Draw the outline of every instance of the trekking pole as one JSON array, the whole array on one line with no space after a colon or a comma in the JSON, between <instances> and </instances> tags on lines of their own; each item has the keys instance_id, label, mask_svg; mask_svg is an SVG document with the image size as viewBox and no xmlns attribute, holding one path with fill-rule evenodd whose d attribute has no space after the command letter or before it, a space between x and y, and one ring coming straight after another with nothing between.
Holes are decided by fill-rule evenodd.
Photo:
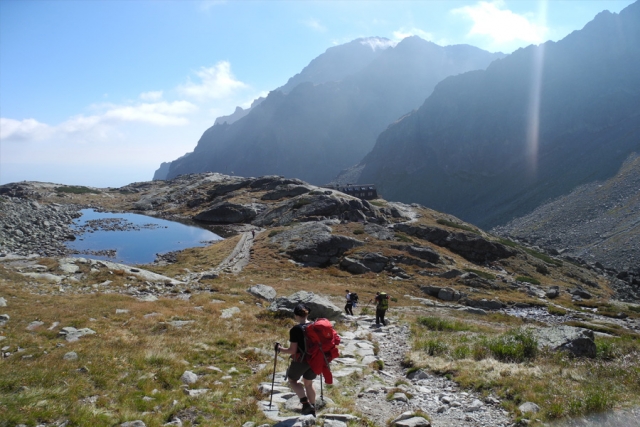
<instances>
[{"instance_id":1,"label":"trekking pole","mask_svg":"<svg viewBox=\"0 0 640 427\"><path fill-rule=\"evenodd\" d=\"M277 362L277 357L279 349L280 344L276 341L274 348L275 352L274 365L274 369L272 379L272 384L269 408L271 408L274 389L275 378Z\"/></svg>"},{"instance_id":2,"label":"trekking pole","mask_svg":"<svg viewBox=\"0 0 640 427\"><path fill-rule=\"evenodd\" d=\"M324 405L323 390L323 374L320 375L321 391L321 400L323 403Z\"/></svg>"}]
</instances>

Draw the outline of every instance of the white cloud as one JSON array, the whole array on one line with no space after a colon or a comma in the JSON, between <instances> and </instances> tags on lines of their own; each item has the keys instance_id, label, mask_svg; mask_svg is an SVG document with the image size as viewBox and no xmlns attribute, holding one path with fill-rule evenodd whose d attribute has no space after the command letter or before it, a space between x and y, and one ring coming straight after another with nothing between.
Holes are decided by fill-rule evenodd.
<instances>
[{"instance_id":1,"label":"white cloud","mask_svg":"<svg viewBox=\"0 0 640 427\"><path fill-rule=\"evenodd\" d=\"M453 14L465 16L473 21L473 25L467 36L488 36L496 43L507 43L517 41L522 41L528 43L540 43L544 41L548 28L544 25L533 22L526 16L517 14L508 9L504 9L504 1L498 0L492 2L482 1L473 6L467 6L451 10Z\"/></svg>"},{"instance_id":2,"label":"white cloud","mask_svg":"<svg viewBox=\"0 0 640 427\"><path fill-rule=\"evenodd\" d=\"M193 113L199 110L197 106L187 101L176 101L174 102L142 103L131 105L115 105L107 104L94 108L104 108L104 112L90 116L80 115L74 116L56 126L52 126L30 119L20 121L7 118L0 118L0 141L38 141L46 139L71 137L86 140L92 138L105 138L110 126L125 122L133 122L149 124L157 126L182 126L190 123L185 116Z\"/></svg>"},{"instance_id":3,"label":"white cloud","mask_svg":"<svg viewBox=\"0 0 640 427\"><path fill-rule=\"evenodd\" d=\"M141 99L145 101L157 101L161 99L163 95L163 91L148 91L150 92L145 92L140 94L140 99Z\"/></svg>"},{"instance_id":4,"label":"white cloud","mask_svg":"<svg viewBox=\"0 0 640 427\"><path fill-rule=\"evenodd\" d=\"M394 40L399 41L405 38L413 36L417 36L423 39L431 42L434 38L433 34L422 30L417 28L403 28L393 32L393 36Z\"/></svg>"},{"instance_id":5,"label":"white cloud","mask_svg":"<svg viewBox=\"0 0 640 427\"><path fill-rule=\"evenodd\" d=\"M0 118L0 141L16 141L43 140L50 136L52 132L52 128L48 125L41 123L34 119L17 120L6 118Z\"/></svg>"},{"instance_id":6,"label":"white cloud","mask_svg":"<svg viewBox=\"0 0 640 427\"><path fill-rule=\"evenodd\" d=\"M110 109L102 116L105 120L109 120L146 123L161 126L178 126L188 124L188 119L182 116L198 111L198 107L187 101L173 101L175 102L144 103L136 105L126 106L116 106Z\"/></svg>"},{"instance_id":7,"label":"white cloud","mask_svg":"<svg viewBox=\"0 0 640 427\"><path fill-rule=\"evenodd\" d=\"M364 39L359 43L370 46L372 50L383 49L390 47L394 47L398 42L390 40L376 37L369 37Z\"/></svg>"},{"instance_id":8,"label":"white cloud","mask_svg":"<svg viewBox=\"0 0 640 427\"><path fill-rule=\"evenodd\" d=\"M320 22L315 19L308 19L310 20L303 21L303 24L315 31L322 32L328 31L327 30L327 28L320 23Z\"/></svg>"},{"instance_id":9,"label":"white cloud","mask_svg":"<svg viewBox=\"0 0 640 427\"><path fill-rule=\"evenodd\" d=\"M178 91L183 94L200 100L213 99L222 99L227 98L234 94L236 91L249 88L248 85L236 79L231 72L231 67L229 61L220 61L215 66L208 68L203 67L195 73L201 81L200 83L194 83L189 80L187 83L178 87Z\"/></svg>"}]
</instances>

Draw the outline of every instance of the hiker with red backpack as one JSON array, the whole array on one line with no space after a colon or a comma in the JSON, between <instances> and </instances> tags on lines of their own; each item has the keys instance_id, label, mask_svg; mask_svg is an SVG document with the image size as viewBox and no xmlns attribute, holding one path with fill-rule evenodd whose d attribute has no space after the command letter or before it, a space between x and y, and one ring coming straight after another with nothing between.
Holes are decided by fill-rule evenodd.
<instances>
[{"instance_id":1,"label":"hiker with red backpack","mask_svg":"<svg viewBox=\"0 0 640 427\"><path fill-rule=\"evenodd\" d=\"M288 382L302 404L302 415L312 414L315 418L316 412L316 393L312 381L319 375L323 375L327 384L332 384L333 380L329 366L329 362L338 356L337 346L341 341L328 319L318 319L311 323L307 318L311 309L301 303L296 306L293 311L297 324L290 329L290 346L286 349L276 342L276 352L292 355L292 361L287 371ZM302 385L299 381L302 376Z\"/></svg>"}]
</instances>

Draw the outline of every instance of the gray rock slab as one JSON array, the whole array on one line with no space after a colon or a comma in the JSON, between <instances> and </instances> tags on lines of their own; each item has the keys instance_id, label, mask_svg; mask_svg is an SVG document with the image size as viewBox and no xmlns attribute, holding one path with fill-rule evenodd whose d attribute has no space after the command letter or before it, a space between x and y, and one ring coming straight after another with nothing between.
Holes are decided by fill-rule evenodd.
<instances>
[{"instance_id":1,"label":"gray rock slab","mask_svg":"<svg viewBox=\"0 0 640 427\"><path fill-rule=\"evenodd\" d=\"M424 418L420 417L413 417L407 419L396 422L392 425L399 427L430 427L431 425L429 421Z\"/></svg>"},{"instance_id":2,"label":"gray rock slab","mask_svg":"<svg viewBox=\"0 0 640 427\"><path fill-rule=\"evenodd\" d=\"M51 283L55 283L57 284L61 283L64 277L48 273L33 273L27 272L29 273L18 273L26 277L38 280L43 280Z\"/></svg>"},{"instance_id":3,"label":"gray rock slab","mask_svg":"<svg viewBox=\"0 0 640 427\"><path fill-rule=\"evenodd\" d=\"M247 289L247 292L256 297L270 302L276 299L277 293L273 287L262 284L257 284Z\"/></svg>"},{"instance_id":4,"label":"gray rock slab","mask_svg":"<svg viewBox=\"0 0 640 427\"><path fill-rule=\"evenodd\" d=\"M33 321L28 325L26 329L30 331L34 331L35 330L41 326L44 325L44 322L38 321Z\"/></svg>"},{"instance_id":5,"label":"gray rock slab","mask_svg":"<svg viewBox=\"0 0 640 427\"><path fill-rule=\"evenodd\" d=\"M5 298L1 297L0 298L0 307L5 307L7 306L7 302Z\"/></svg>"},{"instance_id":6,"label":"gray rock slab","mask_svg":"<svg viewBox=\"0 0 640 427\"><path fill-rule=\"evenodd\" d=\"M210 390L208 389L184 389L184 393L188 396L191 397L196 397L201 396L205 394Z\"/></svg>"},{"instance_id":7,"label":"gray rock slab","mask_svg":"<svg viewBox=\"0 0 640 427\"><path fill-rule=\"evenodd\" d=\"M72 361L74 361L78 359L78 356L76 352L68 352L63 356L63 360Z\"/></svg>"},{"instance_id":8,"label":"gray rock slab","mask_svg":"<svg viewBox=\"0 0 640 427\"><path fill-rule=\"evenodd\" d=\"M197 382L198 378L196 374L191 371L185 371L180 378L183 383L186 384L193 384Z\"/></svg>"},{"instance_id":9,"label":"gray rock slab","mask_svg":"<svg viewBox=\"0 0 640 427\"><path fill-rule=\"evenodd\" d=\"M221 318L231 318L235 315L240 313L242 311L237 307L232 307L222 311Z\"/></svg>"},{"instance_id":10,"label":"gray rock slab","mask_svg":"<svg viewBox=\"0 0 640 427\"><path fill-rule=\"evenodd\" d=\"M134 420L136 421L130 421L120 424L120 427L146 427L146 425L143 421L139 420Z\"/></svg>"},{"instance_id":11,"label":"gray rock slab","mask_svg":"<svg viewBox=\"0 0 640 427\"><path fill-rule=\"evenodd\" d=\"M281 297L276 299L269 308L270 311L292 314L295 306L301 302L307 305L310 308L309 319L324 318L332 320L338 319L342 317L342 310L335 305L326 298L311 292L303 291L299 291L287 297Z\"/></svg>"},{"instance_id":12,"label":"gray rock slab","mask_svg":"<svg viewBox=\"0 0 640 427\"><path fill-rule=\"evenodd\" d=\"M522 404L517 408L523 413L536 413L540 411L540 407L536 404L532 402L526 402Z\"/></svg>"},{"instance_id":13,"label":"gray rock slab","mask_svg":"<svg viewBox=\"0 0 640 427\"><path fill-rule=\"evenodd\" d=\"M533 333L538 341L538 347L548 347L555 351L569 351L576 356L596 357L596 348L593 331L587 329L562 325L547 328L533 329Z\"/></svg>"}]
</instances>

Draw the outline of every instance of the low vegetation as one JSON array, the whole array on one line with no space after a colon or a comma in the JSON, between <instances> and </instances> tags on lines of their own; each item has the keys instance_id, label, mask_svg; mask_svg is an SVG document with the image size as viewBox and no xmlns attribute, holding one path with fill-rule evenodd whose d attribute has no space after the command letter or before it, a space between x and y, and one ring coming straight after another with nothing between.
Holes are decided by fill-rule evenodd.
<instances>
[{"instance_id":1,"label":"low vegetation","mask_svg":"<svg viewBox=\"0 0 640 427\"><path fill-rule=\"evenodd\" d=\"M480 234L480 231L477 229L466 225L443 219L438 219L436 222L441 225L445 225L445 226L471 232L476 234Z\"/></svg>"},{"instance_id":2,"label":"low vegetation","mask_svg":"<svg viewBox=\"0 0 640 427\"><path fill-rule=\"evenodd\" d=\"M496 394L502 401L503 407L521 418L527 418L528 414L519 414L518 405L528 401L536 403L543 409L534 418L541 421L549 421L609 410L620 402L639 402L640 390L640 341L636 335L620 334L620 338L596 337L597 356L593 359L575 358L566 353L554 353L547 350L538 350L536 339L524 324L515 327L513 321L507 329L499 323L452 317L419 317L412 322L412 350L405 358L403 365L413 370L426 369L454 380L464 388L469 388L484 394ZM591 325L577 322L568 324L584 327Z\"/></svg>"},{"instance_id":3,"label":"low vegetation","mask_svg":"<svg viewBox=\"0 0 640 427\"><path fill-rule=\"evenodd\" d=\"M81 194L100 194L100 192L96 190L83 186L61 186L54 189L58 193Z\"/></svg>"}]
</instances>

